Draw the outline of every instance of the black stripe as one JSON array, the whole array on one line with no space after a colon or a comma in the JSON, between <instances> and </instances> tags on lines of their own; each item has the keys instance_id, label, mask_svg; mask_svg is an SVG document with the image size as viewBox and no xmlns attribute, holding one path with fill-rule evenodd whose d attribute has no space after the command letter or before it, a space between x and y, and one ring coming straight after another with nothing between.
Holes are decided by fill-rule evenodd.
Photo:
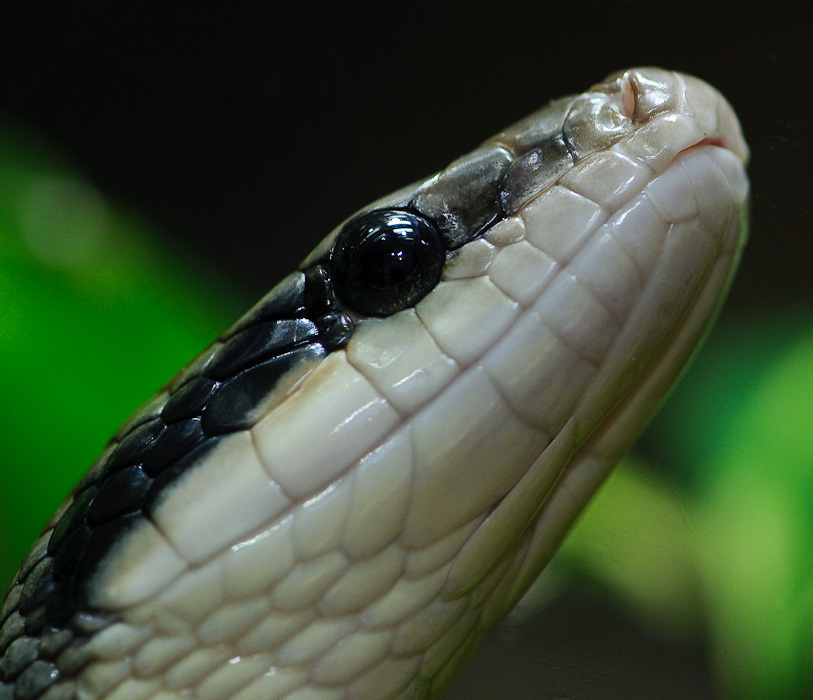
<instances>
[{"instance_id":1,"label":"black stripe","mask_svg":"<svg viewBox=\"0 0 813 700\"><path fill-rule=\"evenodd\" d=\"M115 616L92 608L90 602L95 574L112 549L148 516L163 492L214 448L224 435L251 427L257 406L279 386L280 380L347 344L355 326L333 296L328 272L321 268L292 274L260 301L221 341L223 345L193 373L176 386L164 402L151 405L82 480L74 491L72 502L57 521L49 539L38 543L26 558L5 601L0 619L0 700L34 700L41 697L69 700L75 697L74 676L88 662L87 643L92 635L116 620Z\"/></svg>"}]
</instances>

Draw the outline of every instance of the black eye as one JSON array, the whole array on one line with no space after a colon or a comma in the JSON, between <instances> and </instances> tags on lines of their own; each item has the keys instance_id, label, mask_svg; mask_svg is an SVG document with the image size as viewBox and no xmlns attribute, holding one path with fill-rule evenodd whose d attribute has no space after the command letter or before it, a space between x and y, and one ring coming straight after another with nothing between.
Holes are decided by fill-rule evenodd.
<instances>
[{"instance_id":1,"label":"black eye","mask_svg":"<svg viewBox=\"0 0 813 700\"><path fill-rule=\"evenodd\" d=\"M337 293L352 309L367 315L386 316L415 304L438 283L445 258L445 252L438 232L428 221L414 214L397 210L380 210L366 213L348 222L339 234L331 254L334 282Z\"/></svg>"}]
</instances>

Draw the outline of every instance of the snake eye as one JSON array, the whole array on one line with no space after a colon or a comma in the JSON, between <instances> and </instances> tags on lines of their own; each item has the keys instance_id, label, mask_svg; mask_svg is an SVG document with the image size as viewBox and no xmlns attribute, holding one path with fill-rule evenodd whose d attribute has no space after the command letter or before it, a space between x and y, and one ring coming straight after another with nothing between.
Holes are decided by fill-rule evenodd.
<instances>
[{"instance_id":1,"label":"snake eye","mask_svg":"<svg viewBox=\"0 0 813 700\"><path fill-rule=\"evenodd\" d=\"M434 226L420 216L400 210L379 210L366 213L348 222L339 234L331 254L334 284L338 295L354 310L367 315L386 316L413 305L426 295L439 281L445 258L445 252L439 235Z\"/></svg>"}]
</instances>

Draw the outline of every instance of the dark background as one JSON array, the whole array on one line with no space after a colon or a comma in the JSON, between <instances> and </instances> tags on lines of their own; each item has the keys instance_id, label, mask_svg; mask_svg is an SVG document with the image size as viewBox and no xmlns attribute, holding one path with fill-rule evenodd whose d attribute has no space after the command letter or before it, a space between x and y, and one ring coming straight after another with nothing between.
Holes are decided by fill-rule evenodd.
<instances>
[{"instance_id":1,"label":"dark background","mask_svg":"<svg viewBox=\"0 0 813 700\"><path fill-rule=\"evenodd\" d=\"M437 170L501 128L561 94L580 91L619 68L648 63L697 74L719 88L736 107L753 150L753 236L730 306L810 299L808 276L810 191L813 180L809 126L813 64L808 23L778 2L753 5L694 7L684 2L515 2L378 3L322 2L238 2L216 9L170 7L171 3L26 3L0 11L0 113L47 134L107 194L128 203L183 241L191 254L216 262L224 277L258 295L294 266L316 241L357 208L394 189Z\"/></svg>"},{"instance_id":2,"label":"dark background","mask_svg":"<svg viewBox=\"0 0 813 700\"><path fill-rule=\"evenodd\" d=\"M213 284L237 286L248 298L259 296L289 270L337 223L365 203L437 170L496 131L561 94L580 91L616 69L649 63L697 74L718 87L736 107L752 149L753 220L751 240L726 312L734 315L757 309L808 309L811 296L811 85L813 70L808 24L777 1L758 9L691 6L685 3L583 2L489 3L478 1L445 3L233 2L216 9L153 3L5 3L0 12L0 117L44 133L101 191L138 211L214 272ZM588 698L713 697L700 650L663 649L613 615L580 599L557 604L545 614L538 649L530 631L520 644L496 646L477 659L486 672L457 697L512 697L565 697ZM502 685L510 678L526 681L525 690ZM490 666L519 664L501 672Z\"/></svg>"}]
</instances>

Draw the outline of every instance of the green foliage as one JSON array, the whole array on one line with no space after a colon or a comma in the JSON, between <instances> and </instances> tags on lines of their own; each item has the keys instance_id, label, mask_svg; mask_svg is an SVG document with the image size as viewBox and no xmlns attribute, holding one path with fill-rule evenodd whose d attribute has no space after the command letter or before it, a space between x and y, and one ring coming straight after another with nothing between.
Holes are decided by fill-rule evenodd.
<instances>
[{"instance_id":1,"label":"green foliage","mask_svg":"<svg viewBox=\"0 0 813 700\"><path fill-rule=\"evenodd\" d=\"M5 588L25 552L57 506L103 448L104 442L133 410L237 316L238 303L227 291L206 285L202 267L168 248L148 226L106 199L64 162L19 130L0 129L0 365L3 369L0 407L0 588Z\"/></svg>"},{"instance_id":2,"label":"green foliage","mask_svg":"<svg viewBox=\"0 0 813 700\"><path fill-rule=\"evenodd\" d=\"M664 634L705 634L722 697L743 700L809 698L813 683L813 450L813 318L773 315L722 322L650 430L650 441L658 445L658 470L630 459L615 474L593 502L560 553L560 561L610 590L641 620Z\"/></svg>"}]
</instances>

